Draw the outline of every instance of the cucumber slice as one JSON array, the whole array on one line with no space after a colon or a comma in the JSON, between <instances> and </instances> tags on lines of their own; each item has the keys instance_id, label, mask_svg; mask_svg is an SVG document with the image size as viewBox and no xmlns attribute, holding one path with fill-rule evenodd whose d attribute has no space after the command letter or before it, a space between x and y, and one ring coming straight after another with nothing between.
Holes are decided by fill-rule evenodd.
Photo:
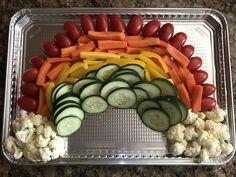
<instances>
[{"instance_id":1,"label":"cucumber slice","mask_svg":"<svg viewBox=\"0 0 236 177\"><path fill-rule=\"evenodd\" d=\"M82 106L83 111L87 112L88 113L101 113L107 110L108 106L108 104L102 97L98 96L90 96L88 97L83 101Z\"/></svg>"},{"instance_id":2,"label":"cucumber slice","mask_svg":"<svg viewBox=\"0 0 236 177\"><path fill-rule=\"evenodd\" d=\"M127 73L128 72L129 73L133 73L139 75L139 73L134 70L126 68L121 68L114 73L113 74L111 77L113 78L120 74Z\"/></svg>"},{"instance_id":3,"label":"cucumber slice","mask_svg":"<svg viewBox=\"0 0 236 177\"><path fill-rule=\"evenodd\" d=\"M84 100L86 97L94 95L100 95L100 91L102 87L102 83L100 82L93 82L91 83L90 83L86 85L82 88L81 87L80 98L82 100Z\"/></svg>"},{"instance_id":4,"label":"cucumber slice","mask_svg":"<svg viewBox=\"0 0 236 177\"><path fill-rule=\"evenodd\" d=\"M90 82L100 81L96 78L90 77L87 77L83 78L75 82L72 89L72 92L79 95L82 87L83 87L87 84L92 83Z\"/></svg>"},{"instance_id":5,"label":"cucumber slice","mask_svg":"<svg viewBox=\"0 0 236 177\"><path fill-rule=\"evenodd\" d=\"M151 109L147 110L143 113L141 118L144 124L151 129L160 132L164 132L168 130L170 126L170 119L168 115L163 111L161 109L155 108L156 109Z\"/></svg>"},{"instance_id":6,"label":"cucumber slice","mask_svg":"<svg viewBox=\"0 0 236 177\"><path fill-rule=\"evenodd\" d=\"M61 96L68 93L71 93L72 89L72 84L67 83L67 84L62 85L64 86L59 86L61 87L57 89L54 95L54 98L52 100L52 104L53 104L55 100L59 98Z\"/></svg>"},{"instance_id":7,"label":"cucumber slice","mask_svg":"<svg viewBox=\"0 0 236 177\"><path fill-rule=\"evenodd\" d=\"M161 91L160 88L149 81L142 81L135 83L133 86L133 88L141 88L145 90L148 94L150 98L160 97L159 96L161 95Z\"/></svg>"},{"instance_id":8,"label":"cucumber slice","mask_svg":"<svg viewBox=\"0 0 236 177\"><path fill-rule=\"evenodd\" d=\"M57 132L59 136L67 136L71 135L77 131L81 126L82 122L78 117L74 116L67 116L65 117L64 117L57 123L56 128Z\"/></svg>"},{"instance_id":9,"label":"cucumber slice","mask_svg":"<svg viewBox=\"0 0 236 177\"><path fill-rule=\"evenodd\" d=\"M64 109L62 108L69 105L74 105L80 107L80 105L78 104L79 103L72 100L68 100L67 102L67 100L60 103L56 104L52 107L52 109L53 114L56 114L58 110L59 111L60 109Z\"/></svg>"},{"instance_id":10,"label":"cucumber slice","mask_svg":"<svg viewBox=\"0 0 236 177\"><path fill-rule=\"evenodd\" d=\"M58 90L65 85L70 84L65 82L64 82L62 83L61 83L55 87L52 91L51 98L51 99L52 104L55 100L55 96Z\"/></svg>"},{"instance_id":11,"label":"cucumber slice","mask_svg":"<svg viewBox=\"0 0 236 177\"><path fill-rule=\"evenodd\" d=\"M158 103L147 99L148 100L144 100L137 105L137 114L138 112L139 116L143 116L142 115L146 110L150 109L161 108L159 104Z\"/></svg>"},{"instance_id":12,"label":"cucumber slice","mask_svg":"<svg viewBox=\"0 0 236 177\"><path fill-rule=\"evenodd\" d=\"M188 114L188 110L184 102L176 97L175 98L181 112L182 117L181 118L181 122L185 120L187 118Z\"/></svg>"},{"instance_id":13,"label":"cucumber slice","mask_svg":"<svg viewBox=\"0 0 236 177\"><path fill-rule=\"evenodd\" d=\"M165 96L168 95L175 96L176 98L177 94L177 90L175 86L169 81L166 79L161 78L157 78L151 81L151 82L156 85L161 89L161 96Z\"/></svg>"},{"instance_id":14,"label":"cucumber slice","mask_svg":"<svg viewBox=\"0 0 236 177\"><path fill-rule=\"evenodd\" d=\"M136 103L136 96L133 90L132 90L128 88L118 88L114 90L108 95L107 100L110 105L116 108L132 108Z\"/></svg>"},{"instance_id":15,"label":"cucumber slice","mask_svg":"<svg viewBox=\"0 0 236 177\"><path fill-rule=\"evenodd\" d=\"M77 95L71 92L72 93L67 93L61 96L54 101L54 105L52 106L54 106L61 103L65 101L74 101L78 103L79 104L81 104L81 102Z\"/></svg>"},{"instance_id":16,"label":"cucumber slice","mask_svg":"<svg viewBox=\"0 0 236 177\"><path fill-rule=\"evenodd\" d=\"M131 69L135 71L139 74L142 79L146 78L145 77L145 71L143 67L139 65L135 64L128 64L123 66L122 65L122 69Z\"/></svg>"},{"instance_id":17,"label":"cucumber slice","mask_svg":"<svg viewBox=\"0 0 236 177\"><path fill-rule=\"evenodd\" d=\"M56 125L63 117L70 116L75 116L82 120L84 119L84 111L77 106L73 106L69 105L70 106L62 107L64 108L59 110L61 111L58 111L57 115L56 113L53 119L55 122Z\"/></svg>"},{"instance_id":18,"label":"cucumber slice","mask_svg":"<svg viewBox=\"0 0 236 177\"><path fill-rule=\"evenodd\" d=\"M97 70L94 70L89 72L86 74L86 77L96 77Z\"/></svg>"},{"instance_id":19,"label":"cucumber slice","mask_svg":"<svg viewBox=\"0 0 236 177\"><path fill-rule=\"evenodd\" d=\"M149 99L150 98L147 92L148 91L143 90L145 89L139 88L133 88L134 93L135 92L137 100L136 102L139 103L144 100L147 99Z\"/></svg>"},{"instance_id":20,"label":"cucumber slice","mask_svg":"<svg viewBox=\"0 0 236 177\"><path fill-rule=\"evenodd\" d=\"M115 76L115 78L119 78L125 80L131 85L133 85L133 84L138 82L142 80L142 78L137 74L133 72L125 72L127 73L122 73Z\"/></svg>"},{"instance_id":21,"label":"cucumber slice","mask_svg":"<svg viewBox=\"0 0 236 177\"><path fill-rule=\"evenodd\" d=\"M125 87L127 87L128 89L129 85L127 81L126 83L126 81L122 79L115 78L110 81L104 84L104 85L101 90L101 96L106 99L109 94L110 93L114 90L118 88Z\"/></svg>"},{"instance_id":22,"label":"cucumber slice","mask_svg":"<svg viewBox=\"0 0 236 177\"><path fill-rule=\"evenodd\" d=\"M115 64L110 64L103 66L97 71L96 76L96 77L102 81L105 81L111 77L111 75L119 69L119 66Z\"/></svg>"}]
</instances>

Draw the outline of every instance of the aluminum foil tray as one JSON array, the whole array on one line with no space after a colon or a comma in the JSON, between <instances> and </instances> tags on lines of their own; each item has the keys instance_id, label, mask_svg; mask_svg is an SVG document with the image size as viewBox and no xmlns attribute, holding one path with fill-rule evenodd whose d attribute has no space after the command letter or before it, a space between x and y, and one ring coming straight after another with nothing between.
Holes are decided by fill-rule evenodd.
<instances>
[{"instance_id":1,"label":"aluminum foil tray","mask_svg":"<svg viewBox=\"0 0 236 177\"><path fill-rule=\"evenodd\" d=\"M214 83L217 87L217 92L214 96L217 100L219 105L227 111L226 123L230 131L231 141L235 150L235 132L232 88L231 81L231 73L227 23L225 17L218 11L211 9L169 9L147 8L134 9L124 8L103 8L99 9L89 8L71 8L69 9L24 9L18 12L12 17L9 28L9 35L8 58L6 78L5 105L4 109L2 141L11 134L11 122L19 110L17 106L16 101L20 94L21 77L24 70L29 67L29 57L35 55L44 55L41 46L42 42L48 40L52 40L55 33L63 31L63 23L67 20L74 20L79 23L80 15L85 14L89 14L93 16L100 13L109 14L120 14L126 23L127 23L131 15L136 14L143 16L145 23L156 16L162 23L169 22L175 25L175 33L181 31L186 33L188 38L186 43L191 44L195 47L195 56L200 56L203 60L202 69L206 70L209 74L208 83ZM153 131L143 125L135 110L126 110L110 109L104 113L91 116L87 116L81 129L75 134L67 139L67 154L62 158L46 163L47 165L78 164L140 164L145 165L149 164L164 165L199 165L197 159L182 157L173 157L168 154L167 142L165 136L161 133ZM223 156L201 163L201 165L217 165L226 163L233 157L234 152L227 156ZM16 160L3 149L3 153L10 162L17 164L44 164L31 162L24 159Z\"/></svg>"}]
</instances>

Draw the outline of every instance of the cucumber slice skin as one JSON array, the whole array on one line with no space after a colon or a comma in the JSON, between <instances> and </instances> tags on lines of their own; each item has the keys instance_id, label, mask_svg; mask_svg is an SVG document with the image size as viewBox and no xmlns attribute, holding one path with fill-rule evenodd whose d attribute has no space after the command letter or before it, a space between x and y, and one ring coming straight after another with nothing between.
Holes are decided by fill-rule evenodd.
<instances>
[{"instance_id":1,"label":"cucumber slice skin","mask_svg":"<svg viewBox=\"0 0 236 177\"><path fill-rule=\"evenodd\" d=\"M100 95L100 92L102 87L102 83L100 82L91 82L93 83L89 83L82 87L80 92L79 94L80 100L84 100L87 97L93 95Z\"/></svg>"},{"instance_id":2,"label":"cucumber slice skin","mask_svg":"<svg viewBox=\"0 0 236 177\"><path fill-rule=\"evenodd\" d=\"M114 76L113 78L119 78L127 81L129 84L129 85L133 86L132 85L142 80L142 78L137 74L133 72L124 72L126 73L121 73Z\"/></svg>"},{"instance_id":3,"label":"cucumber slice skin","mask_svg":"<svg viewBox=\"0 0 236 177\"><path fill-rule=\"evenodd\" d=\"M155 78L157 79L153 79L151 82L156 85L161 89L161 96L166 96L168 95L177 97L177 93L178 93L176 88L171 82L166 79L162 78Z\"/></svg>"},{"instance_id":4,"label":"cucumber slice skin","mask_svg":"<svg viewBox=\"0 0 236 177\"><path fill-rule=\"evenodd\" d=\"M150 98L147 92L147 91L141 88L135 88L134 86L133 91L134 91L136 95L137 101L136 101L138 105L141 101L148 99L150 99Z\"/></svg>"},{"instance_id":5,"label":"cucumber slice skin","mask_svg":"<svg viewBox=\"0 0 236 177\"><path fill-rule=\"evenodd\" d=\"M132 108L136 103L136 96L133 90L129 88L118 88L114 90L108 95L107 100L108 104L116 108L124 108L122 109ZM124 94L122 95L116 95L118 94ZM118 100L122 98L124 99L122 100ZM126 105L124 104L125 102L126 104ZM127 100L124 100L125 99Z\"/></svg>"},{"instance_id":6,"label":"cucumber slice skin","mask_svg":"<svg viewBox=\"0 0 236 177\"><path fill-rule=\"evenodd\" d=\"M145 71L143 67L139 65L135 64L128 64L121 67L125 69L128 68L126 69L131 69L135 71L139 74L142 79L146 78L145 77Z\"/></svg>"},{"instance_id":7,"label":"cucumber slice skin","mask_svg":"<svg viewBox=\"0 0 236 177\"><path fill-rule=\"evenodd\" d=\"M96 77L97 70L92 70L94 71L91 71L87 73L86 72L86 77Z\"/></svg>"},{"instance_id":8,"label":"cucumber slice skin","mask_svg":"<svg viewBox=\"0 0 236 177\"><path fill-rule=\"evenodd\" d=\"M79 102L77 103L81 104L81 102L77 94L75 94L71 92L72 93L67 93L61 96L55 100L54 101L53 107L54 106L62 102L67 101L69 100Z\"/></svg>"},{"instance_id":9,"label":"cucumber slice skin","mask_svg":"<svg viewBox=\"0 0 236 177\"><path fill-rule=\"evenodd\" d=\"M137 105L136 110L139 116L141 117L146 110L151 109L157 109L155 108L160 109L161 109L161 108L160 104L149 99L145 99L147 100L144 100Z\"/></svg>"},{"instance_id":10,"label":"cucumber slice skin","mask_svg":"<svg viewBox=\"0 0 236 177\"><path fill-rule=\"evenodd\" d=\"M126 81L122 79L118 78L114 78L110 80L103 85L101 89L101 97L105 98L106 99L109 94L110 93L114 90L118 88L125 87L129 88L129 83Z\"/></svg>"},{"instance_id":11,"label":"cucumber slice skin","mask_svg":"<svg viewBox=\"0 0 236 177\"><path fill-rule=\"evenodd\" d=\"M149 128L155 131L162 132L163 132L167 131L170 127L170 119L167 113L161 109L156 108L154 109L149 109L144 112L141 118L142 122Z\"/></svg>"},{"instance_id":12,"label":"cucumber slice skin","mask_svg":"<svg viewBox=\"0 0 236 177\"><path fill-rule=\"evenodd\" d=\"M51 102L53 103L55 100L55 96L57 91L62 87L67 84L70 84L68 83L65 82L61 83L55 87L53 88L51 96Z\"/></svg>"},{"instance_id":13,"label":"cucumber slice skin","mask_svg":"<svg viewBox=\"0 0 236 177\"><path fill-rule=\"evenodd\" d=\"M149 81L140 81L138 82L132 85L134 86L131 87L136 88L141 88L145 90L146 90L149 95L150 98L155 98L160 96L161 94L161 89L157 86Z\"/></svg>"},{"instance_id":14,"label":"cucumber slice skin","mask_svg":"<svg viewBox=\"0 0 236 177\"><path fill-rule=\"evenodd\" d=\"M66 84L60 87L60 88L56 90L52 104L53 103L54 103L55 100L61 96L68 93L71 93L72 89L72 86L74 85L70 84Z\"/></svg>"},{"instance_id":15,"label":"cucumber slice skin","mask_svg":"<svg viewBox=\"0 0 236 177\"><path fill-rule=\"evenodd\" d=\"M82 124L82 122L78 117L74 116L65 116L67 117L63 117L56 125L56 129L59 136L68 136L73 134L79 130Z\"/></svg>"},{"instance_id":16,"label":"cucumber slice skin","mask_svg":"<svg viewBox=\"0 0 236 177\"><path fill-rule=\"evenodd\" d=\"M84 77L86 78L82 78L77 81L73 84L72 92L78 95L79 95L81 88L82 88L87 84L91 83L92 82L99 81L97 78L93 77Z\"/></svg>"},{"instance_id":17,"label":"cucumber slice skin","mask_svg":"<svg viewBox=\"0 0 236 177\"><path fill-rule=\"evenodd\" d=\"M105 112L108 108L108 102L107 104L106 100L99 96L90 96L88 97L83 101L82 106L83 111L88 112L86 113L90 113L92 114ZM94 106L94 104L98 104L100 105L96 105ZM98 108L94 107L97 106L99 106L99 108L97 107ZM97 101L97 103L94 102Z\"/></svg>"},{"instance_id":18,"label":"cucumber slice skin","mask_svg":"<svg viewBox=\"0 0 236 177\"><path fill-rule=\"evenodd\" d=\"M79 107L80 107L80 104L78 102L71 100L66 100L62 102L57 104L52 107L52 112L54 113L60 108L66 105L75 105Z\"/></svg>"},{"instance_id":19,"label":"cucumber slice skin","mask_svg":"<svg viewBox=\"0 0 236 177\"><path fill-rule=\"evenodd\" d=\"M140 74L136 71L128 68L121 68L114 73L113 74L111 77L113 78L120 74L127 73L133 73L137 75L138 75Z\"/></svg>"},{"instance_id":20,"label":"cucumber slice skin","mask_svg":"<svg viewBox=\"0 0 236 177\"><path fill-rule=\"evenodd\" d=\"M107 65L100 67L96 74L96 78L97 78L102 81L105 81L111 77L113 73L117 71L120 67L116 64L107 64Z\"/></svg>"}]
</instances>

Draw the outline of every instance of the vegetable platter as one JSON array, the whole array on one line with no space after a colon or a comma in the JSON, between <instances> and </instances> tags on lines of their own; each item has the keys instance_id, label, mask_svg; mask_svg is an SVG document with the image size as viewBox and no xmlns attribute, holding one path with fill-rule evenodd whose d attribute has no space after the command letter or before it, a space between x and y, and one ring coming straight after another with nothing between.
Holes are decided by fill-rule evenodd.
<instances>
[{"instance_id":1,"label":"vegetable platter","mask_svg":"<svg viewBox=\"0 0 236 177\"><path fill-rule=\"evenodd\" d=\"M52 164L56 165L71 164L128 164L151 165L214 165L225 164L233 157L235 149L235 130L230 60L227 22L222 13L212 9L205 9L185 8L181 9L155 8L102 8L73 8L69 9L24 9L18 12L12 17L9 28L9 40L3 124L2 142L13 133L12 126L14 119L22 109L29 112L33 112L48 117L58 135L65 138L65 151L61 157L51 161L45 162L39 161L33 162L24 158L16 159L2 147L4 154L9 161L16 164ZM200 156L203 160L199 163L199 152L204 153L213 145L196 144L202 124L210 129L211 125L222 125L228 133L223 137L213 138L214 132L209 133L209 142L221 144L221 148L217 155L211 153ZM183 131L176 134L185 137L184 142L173 138L174 129L181 130L181 126L185 126ZM213 121L212 114L220 114L224 116ZM191 115L197 115L195 123L191 122ZM182 146L187 150L180 153Z\"/></svg>"}]
</instances>

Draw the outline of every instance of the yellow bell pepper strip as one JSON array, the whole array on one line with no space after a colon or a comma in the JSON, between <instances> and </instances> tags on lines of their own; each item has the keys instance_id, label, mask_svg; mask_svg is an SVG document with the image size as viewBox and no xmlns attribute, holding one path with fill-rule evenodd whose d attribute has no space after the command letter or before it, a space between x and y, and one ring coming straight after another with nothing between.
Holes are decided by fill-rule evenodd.
<instances>
[{"instance_id":1,"label":"yellow bell pepper strip","mask_svg":"<svg viewBox=\"0 0 236 177\"><path fill-rule=\"evenodd\" d=\"M52 110L51 95L53 90L55 86L55 83L53 82L48 82L45 87L45 97L47 106L50 112L52 111Z\"/></svg>"},{"instance_id":2,"label":"yellow bell pepper strip","mask_svg":"<svg viewBox=\"0 0 236 177\"><path fill-rule=\"evenodd\" d=\"M88 71L83 68L80 68L76 70L71 73L70 74L69 76L73 78L78 78L78 79L84 76L87 72Z\"/></svg>"},{"instance_id":3,"label":"yellow bell pepper strip","mask_svg":"<svg viewBox=\"0 0 236 177\"><path fill-rule=\"evenodd\" d=\"M87 69L88 69L88 64L84 62L77 62L73 64L70 68L68 72L69 74L77 70L82 68Z\"/></svg>"},{"instance_id":4,"label":"yellow bell pepper strip","mask_svg":"<svg viewBox=\"0 0 236 177\"><path fill-rule=\"evenodd\" d=\"M56 86L57 85L64 81L66 77L67 78L68 77L70 68L69 66L65 66L61 72L60 72L55 81Z\"/></svg>"},{"instance_id":5,"label":"yellow bell pepper strip","mask_svg":"<svg viewBox=\"0 0 236 177\"><path fill-rule=\"evenodd\" d=\"M149 81L151 81L151 77L149 71L147 70L145 70L145 79Z\"/></svg>"},{"instance_id":6,"label":"yellow bell pepper strip","mask_svg":"<svg viewBox=\"0 0 236 177\"><path fill-rule=\"evenodd\" d=\"M86 71L86 72L90 72L91 71L96 70L105 65L109 63L104 62L102 63L96 64L89 66L87 70Z\"/></svg>"},{"instance_id":7,"label":"yellow bell pepper strip","mask_svg":"<svg viewBox=\"0 0 236 177\"><path fill-rule=\"evenodd\" d=\"M78 79L78 78L71 77L67 77L67 79L66 77L64 81L67 82L72 83L72 84L76 82Z\"/></svg>"},{"instance_id":8,"label":"yellow bell pepper strip","mask_svg":"<svg viewBox=\"0 0 236 177\"><path fill-rule=\"evenodd\" d=\"M136 64L142 66L144 68L146 65L143 61L131 59L110 59L105 62L108 63L112 64L112 63L116 64L120 66L123 66L129 64Z\"/></svg>"},{"instance_id":9,"label":"yellow bell pepper strip","mask_svg":"<svg viewBox=\"0 0 236 177\"><path fill-rule=\"evenodd\" d=\"M91 65L97 64L104 63L104 61L98 60L89 60L86 59L82 60L86 63L88 63L86 64L90 66Z\"/></svg>"},{"instance_id":10,"label":"yellow bell pepper strip","mask_svg":"<svg viewBox=\"0 0 236 177\"><path fill-rule=\"evenodd\" d=\"M146 65L145 69L155 78L160 78L169 79L164 76L159 72L150 66L148 65Z\"/></svg>"},{"instance_id":11,"label":"yellow bell pepper strip","mask_svg":"<svg viewBox=\"0 0 236 177\"><path fill-rule=\"evenodd\" d=\"M141 54L146 55L144 56L150 57L157 60L161 65L162 69L167 73L168 73L169 69L168 67L160 55L157 54L149 51L141 51Z\"/></svg>"},{"instance_id":12,"label":"yellow bell pepper strip","mask_svg":"<svg viewBox=\"0 0 236 177\"><path fill-rule=\"evenodd\" d=\"M120 53L119 55L123 58L131 60L137 59L138 57L138 55L134 54Z\"/></svg>"},{"instance_id":13,"label":"yellow bell pepper strip","mask_svg":"<svg viewBox=\"0 0 236 177\"><path fill-rule=\"evenodd\" d=\"M104 52L87 52L83 51L85 52L80 52L80 58L84 59L84 58L88 59L92 59L93 61L94 57L96 59L119 59L120 57L121 56L116 54Z\"/></svg>"},{"instance_id":14,"label":"yellow bell pepper strip","mask_svg":"<svg viewBox=\"0 0 236 177\"><path fill-rule=\"evenodd\" d=\"M149 58L142 54L139 54L138 56L140 60L144 62L148 65L152 67L150 68L152 68L157 72L159 73L166 78L170 78L168 76L162 68L157 65Z\"/></svg>"}]
</instances>

